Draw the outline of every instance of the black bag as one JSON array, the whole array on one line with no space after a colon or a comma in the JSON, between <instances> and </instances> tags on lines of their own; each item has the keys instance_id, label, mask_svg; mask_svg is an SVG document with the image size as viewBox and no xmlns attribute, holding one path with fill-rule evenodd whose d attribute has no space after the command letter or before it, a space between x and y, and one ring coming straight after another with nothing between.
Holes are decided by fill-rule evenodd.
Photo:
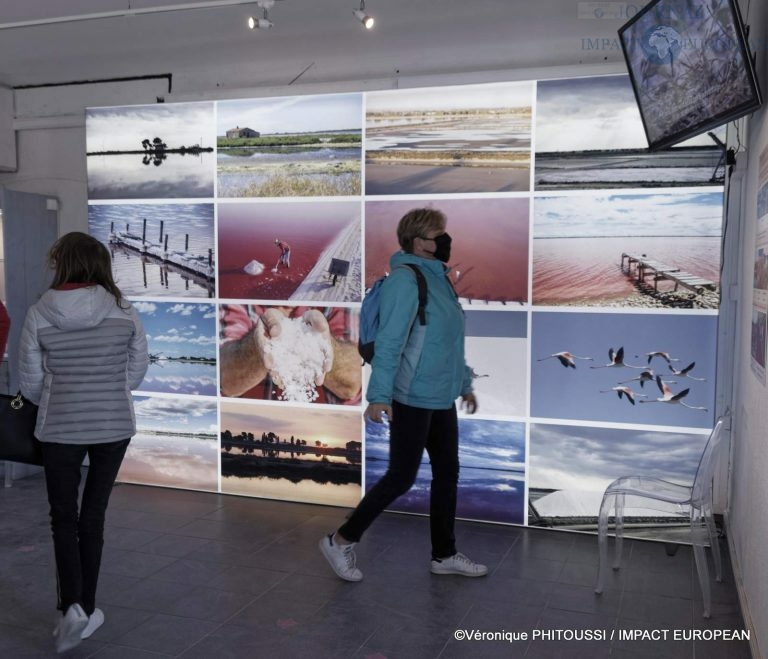
<instances>
[{"instance_id":1,"label":"black bag","mask_svg":"<svg viewBox=\"0 0 768 659\"><path fill-rule=\"evenodd\" d=\"M15 396L0 393L0 460L4 460L35 465L43 465L41 444L34 435L38 408L19 393Z\"/></svg>"}]
</instances>

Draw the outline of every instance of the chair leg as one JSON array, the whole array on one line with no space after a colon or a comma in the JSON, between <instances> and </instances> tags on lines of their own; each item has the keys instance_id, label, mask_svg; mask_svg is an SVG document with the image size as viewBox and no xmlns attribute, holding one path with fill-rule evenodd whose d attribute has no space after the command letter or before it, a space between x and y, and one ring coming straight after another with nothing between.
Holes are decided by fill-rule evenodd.
<instances>
[{"instance_id":1,"label":"chair leg","mask_svg":"<svg viewBox=\"0 0 768 659\"><path fill-rule=\"evenodd\" d=\"M624 508L625 504L625 494L622 493L615 496L615 545L613 565L614 570L620 569L623 549Z\"/></svg>"},{"instance_id":2,"label":"chair leg","mask_svg":"<svg viewBox=\"0 0 768 659\"><path fill-rule=\"evenodd\" d=\"M607 535L608 529L608 522L610 511L613 501L613 497L609 494L605 494L602 499L598 519L598 575L595 590L595 594L602 594L604 588L608 563L608 539Z\"/></svg>"},{"instance_id":3,"label":"chair leg","mask_svg":"<svg viewBox=\"0 0 768 659\"><path fill-rule=\"evenodd\" d=\"M709 572L706 553L702 540L702 531L701 526L706 523L702 518L700 510L693 510L692 515L691 524L694 558L701 590L702 593L703 617L708 619L711 615L711 589L709 579Z\"/></svg>"},{"instance_id":4,"label":"chair leg","mask_svg":"<svg viewBox=\"0 0 768 659\"><path fill-rule=\"evenodd\" d=\"M715 577L717 582L722 582L722 560L717 532L711 507L706 508L708 509L702 511L702 515L706 524L709 540L712 552L715 571Z\"/></svg>"}]
</instances>

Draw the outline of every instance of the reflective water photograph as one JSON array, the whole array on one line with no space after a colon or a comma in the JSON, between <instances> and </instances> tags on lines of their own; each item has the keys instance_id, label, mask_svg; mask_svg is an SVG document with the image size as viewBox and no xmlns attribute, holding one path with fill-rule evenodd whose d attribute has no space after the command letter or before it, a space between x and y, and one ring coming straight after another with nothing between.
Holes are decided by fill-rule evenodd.
<instances>
[{"instance_id":1,"label":"reflective water photograph","mask_svg":"<svg viewBox=\"0 0 768 659\"><path fill-rule=\"evenodd\" d=\"M215 162L215 137L214 106L213 102L145 105L86 109L86 135L88 194L89 199L213 198L214 194Z\"/></svg>"}]
</instances>

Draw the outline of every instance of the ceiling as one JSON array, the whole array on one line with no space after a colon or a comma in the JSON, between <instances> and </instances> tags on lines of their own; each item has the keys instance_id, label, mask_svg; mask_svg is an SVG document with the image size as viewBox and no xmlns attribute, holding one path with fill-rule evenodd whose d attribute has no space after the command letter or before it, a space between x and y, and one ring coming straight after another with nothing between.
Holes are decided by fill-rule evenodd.
<instances>
[{"instance_id":1,"label":"ceiling","mask_svg":"<svg viewBox=\"0 0 768 659\"><path fill-rule=\"evenodd\" d=\"M13 87L147 75L172 74L173 93L183 94L209 90L341 81L357 81L580 64L622 63L620 50L588 48L599 38L612 43L623 19L587 20L578 16L579 5L591 4L569 0L367 0L366 11L377 19L374 29L366 32L352 14L360 0L277 0L268 15L275 25L271 30L248 30L246 20L249 15L262 15L256 4L232 4L233 0L220 0L220 6L29 26L13 26L0 29L0 84ZM0 0L0 24L119 11L143 11L149 8L198 5L199 0Z\"/></svg>"}]
</instances>

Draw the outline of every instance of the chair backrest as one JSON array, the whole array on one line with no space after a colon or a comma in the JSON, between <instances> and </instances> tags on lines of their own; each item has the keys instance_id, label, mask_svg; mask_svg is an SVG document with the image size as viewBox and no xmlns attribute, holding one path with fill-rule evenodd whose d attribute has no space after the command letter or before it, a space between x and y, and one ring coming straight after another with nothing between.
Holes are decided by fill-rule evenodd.
<instances>
[{"instance_id":1,"label":"chair backrest","mask_svg":"<svg viewBox=\"0 0 768 659\"><path fill-rule=\"evenodd\" d=\"M720 416L717 421L708 439L697 469L692 488L691 497L691 505L700 509L702 503L712 502L712 490L715 470L719 460L719 452L726 421L726 416Z\"/></svg>"}]
</instances>

